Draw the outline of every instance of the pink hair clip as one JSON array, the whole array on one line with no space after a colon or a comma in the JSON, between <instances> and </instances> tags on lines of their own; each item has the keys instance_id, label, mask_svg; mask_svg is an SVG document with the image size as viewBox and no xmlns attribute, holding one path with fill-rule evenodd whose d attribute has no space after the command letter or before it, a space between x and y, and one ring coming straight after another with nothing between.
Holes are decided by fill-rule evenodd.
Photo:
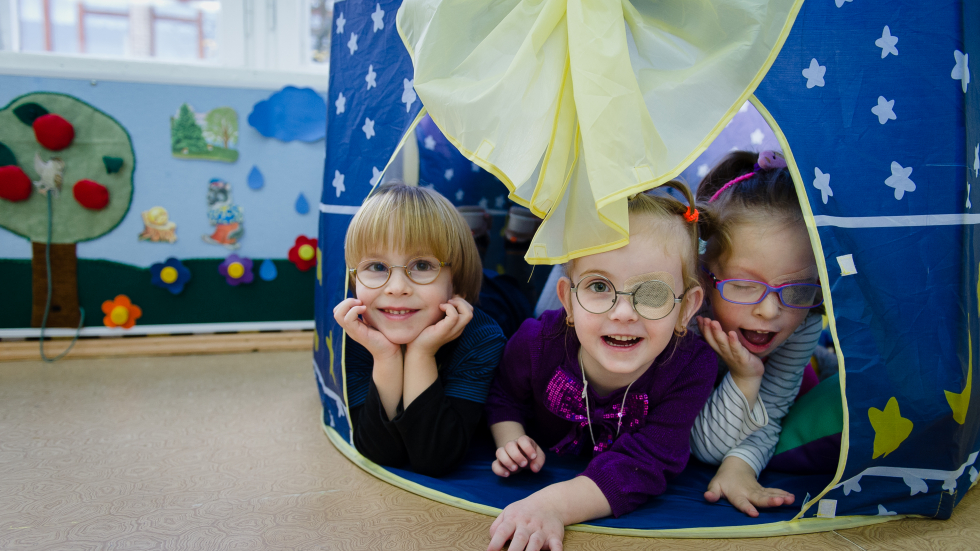
<instances>
[{"instance_id":1,"label":"pink hair clip","mask_svg":"<svg viewBox=\"0 0 980 551\"><path fill-rule=\"evenodd\" d=\"M716 200L723 192L739 182L746 180L753 176L760 170L787 168L787 164L784 158L780 152L769 150L765 150L760 153L756 164L753 171L742 175L731 180L714 193L708 202L710 203Z\"/></svg>"}]
</instances>

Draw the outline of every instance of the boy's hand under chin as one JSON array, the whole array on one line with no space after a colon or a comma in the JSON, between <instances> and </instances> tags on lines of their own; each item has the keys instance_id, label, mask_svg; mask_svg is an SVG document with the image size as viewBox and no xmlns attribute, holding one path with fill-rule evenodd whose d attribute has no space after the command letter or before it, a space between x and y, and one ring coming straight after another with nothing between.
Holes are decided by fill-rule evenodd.
<instances>
[{"instance_id":1,"label":"boy's hand under chin","mask_svg":"<svg viewBox=\"0 0 980 551\"><path fill-rule=\"evenodd\" d=\"M722 463L713 479L709 483L708 490L704 495L706 500L713 503L724 497L737 509L751 517L758 517L757 507L776 507L784 505L791 505L795 500L794 495L776 488L766 488L761 486L752 467L738 457L728 457Z\"/></svg>"},{"instance_id":2,"label":"boy's hand under chin","mask_svg":"<svg viewBox=\"0 0 980 551\"><path fill-rule=\"evenodd\" d=\"M376 360L395 357L401 355L401 347L388 340L381 332L365 323L360 317L367 309L359 299L349 297L337 305L334 309L334 317L338 324L342 326L347 333L353 340L366 348Z\"/></svg>"},{"instance_id":3,"label":"boy's hand under chin","mask_svg":"<svg viewBox=\"0 0 980 551\"><path fill-rule=\"evenodd\" d=\"M459 337L467 325L473 319L473 307L464 299L457 295L447 302L440 305L440 309L445 313L445 317L433 325L424 329L415 340L406 346L406 354L420 354L432 357L443 345Z\"/></svg>"}]
</instances>

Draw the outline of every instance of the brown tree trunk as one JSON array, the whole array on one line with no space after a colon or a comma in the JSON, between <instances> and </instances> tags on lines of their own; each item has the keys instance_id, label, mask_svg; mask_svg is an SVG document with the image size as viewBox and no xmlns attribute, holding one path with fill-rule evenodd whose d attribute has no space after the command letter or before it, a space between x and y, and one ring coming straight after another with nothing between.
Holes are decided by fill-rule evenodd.
<instances>
[{"instance_id":1,"label":"brown tree trunk","mask_svg":"<svg viewBox=\"0 0 980 551\"><path fill-rule=\"evenodd\" d=\"M52 294L50 310L47 321L47 327L65 327L74 328L78 327L80 320L77 277L77 265L76 244L50 244L50 251L52 286ZM45 254L45 243L32 242L32 289L33 297L31 326L40 328L44 314L47 298L47 272Z\"/></svg>"}]
</instances>

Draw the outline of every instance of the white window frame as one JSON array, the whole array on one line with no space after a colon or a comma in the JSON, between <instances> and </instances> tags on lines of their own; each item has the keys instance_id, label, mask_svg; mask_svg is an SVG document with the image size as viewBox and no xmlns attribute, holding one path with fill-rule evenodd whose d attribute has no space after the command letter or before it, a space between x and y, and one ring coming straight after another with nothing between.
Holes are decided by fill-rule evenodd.
<instances>
[{"instance_id":1,"label":"white window frame","mask_svg":"<svg viewBox=\"0 0 980 551\"><path fill-rule=\"evenodd\" d=\"M271 89L289 85L304 86L326 91L328 76L328 64L311 61L309 17L310 9L309 0L222 0L218 29L219 57L218 62L179 62L150 59L117 58L15 51L19 47L18 0L0 0L0 74L84 79Z\"/></svg>"}]
</instances>

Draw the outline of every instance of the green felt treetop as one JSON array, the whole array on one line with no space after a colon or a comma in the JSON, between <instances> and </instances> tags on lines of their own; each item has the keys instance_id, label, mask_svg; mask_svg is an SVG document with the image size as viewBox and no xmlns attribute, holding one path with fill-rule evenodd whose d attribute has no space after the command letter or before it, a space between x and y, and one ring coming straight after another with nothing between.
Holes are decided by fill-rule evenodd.
<instances>
[{"instance_id":1,"label":"green felt treetop","mask_svg":"<svg viewBox=\"0 0 980 551\"><path fill-rule=\"evenodd\" d=\"M107 233L120 223L129 209L133 192L133 178L135 158L129 134L116 120L89 104L70 96L54 93L37 92L18 97L0 110L0 143L5 147L4 158L12 157L34 185L28 198L22 201L0 200L0 226L40 244L47 241L47 198L39 190L60 180L60 189L52 192L52 243L65 244L94 239ZM68 123L75 133L69 145L57 151L52 151L41 144L32 122L43 116L56 115ZM86 208L76 194L75 186L85 180L89 181L78 189L104 187L108 194L108 203L101 209ZM123 160L119 170L112 173L107 171L103 156Z\"/></svg>"}]
</instances>

